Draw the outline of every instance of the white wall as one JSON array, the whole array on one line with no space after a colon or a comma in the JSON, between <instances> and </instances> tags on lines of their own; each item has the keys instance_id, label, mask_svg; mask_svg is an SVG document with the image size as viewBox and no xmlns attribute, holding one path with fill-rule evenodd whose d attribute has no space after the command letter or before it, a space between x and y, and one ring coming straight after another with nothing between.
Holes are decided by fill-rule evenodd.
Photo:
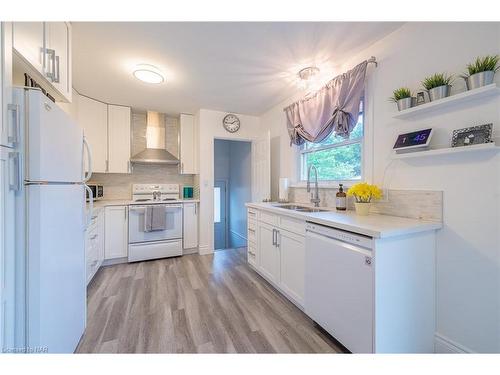
<instances>
[{"instance_id":1,"label":"white wall","mask_svg":"<svg viewBox=\"0 0 500 375\"><path fill-rule=\"evenodd\" d=\"M390 182L385 185L393 189L424 189L444 191L444 228L437 233L437 335L444 340L456 344L466 351L487 352L500 352L500 154L479 154L446 156L428 159L395 162L389 169ZM367 138L368 146L373 140L373 150L367 149L368 179L381 184L396 134L429 126L436 130L433 144L448 144L453 129L493 122L495 136L500 136L500 98L496 97L485 101L467 104L458 109L442 111L412 120L393 120L396 109L388 100L395 88L407 86L419 92L421 79L434 72L446 72L458 75L464 72L466 64L483 55L500 53L500 23L412 23L407 24L352 58L341 70L345 71L373 54L379 62L378 68L370 68L367 78L367 111L365 121L369 134ZM274 165L272 182L279 176L295 177L295 162L286 131L283 107L294 100L290 99L262 115L261 123L271 129L271 138L279 136L280 152L279 169ZM457 77L452 92L463 91L464 81ZM500 74L496 74L496 82L500 84Z\"/></svg>"},{"instance_id":2,"label":"white wall","mask_svg":"<svg viewBox=\"0 0 500 375\"><path fill-rule=\"evenodd\" d=\"M199 250L200 254L207 254L213 252L213 199L214 173L214 139L221 139L253 141L259 139L262 133L259 117L237 114L241 122L240 130L235 133L229 133L223 128L222 121L227 112L223 112L204 109L200 109L195 116L199 133L199 167L200 213Z\"/></svg>"}]
</instances>

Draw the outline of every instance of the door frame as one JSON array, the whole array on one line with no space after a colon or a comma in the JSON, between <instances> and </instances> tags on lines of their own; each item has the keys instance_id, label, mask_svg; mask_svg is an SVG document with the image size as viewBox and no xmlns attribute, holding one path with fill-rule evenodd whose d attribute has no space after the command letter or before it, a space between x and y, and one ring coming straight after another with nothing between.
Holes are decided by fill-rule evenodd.
<instances>
[{"instance_id":1,"label":"door frame","mask_svg":"<svg viewBox=\"0 0 500 375\"><path fill-rule=\"evenodd\" d=\"M225 219L224 232L224 241L225 245L224 247L219 249L215 249L215 222L213 217L214 229L214 250L217 250L224 249L228 248L228 234L229 230L228 215L228 205L229 201L228 196L228 186L229 184L227 179L214 179L214 191L217 184L217 182L222 182L224 185L224 215Z\"/></svg>"}]
</instances>

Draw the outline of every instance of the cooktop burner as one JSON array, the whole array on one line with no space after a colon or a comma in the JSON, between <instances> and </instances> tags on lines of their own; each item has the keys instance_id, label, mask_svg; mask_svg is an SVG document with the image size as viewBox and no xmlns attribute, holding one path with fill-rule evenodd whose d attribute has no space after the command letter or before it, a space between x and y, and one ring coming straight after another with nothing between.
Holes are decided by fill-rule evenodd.
<instances>
[{"instance_id":1,"label":"cooktop burner","mask_svg":"<svg viewBox=\"0 0 500 375\"><path fill-rule=\"evenodd\" d=\"M158 200L157 198L157 200L146 198L141 198L139 199L135 199L134 202L161 202L170 201L174 201L177 199L175 198L166 198Z\"/></svg>"}]
</instances>

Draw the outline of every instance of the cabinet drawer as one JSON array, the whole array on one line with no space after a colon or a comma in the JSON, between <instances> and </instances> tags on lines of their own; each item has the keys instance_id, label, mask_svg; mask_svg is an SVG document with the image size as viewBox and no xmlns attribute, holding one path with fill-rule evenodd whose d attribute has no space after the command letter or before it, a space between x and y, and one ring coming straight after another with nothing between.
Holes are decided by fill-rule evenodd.
<instances>
[{"instance_id":1,"label":"cabinet drawer","mask_svg":"<svg viewBox=\"0 0 500 375\"><path fill-rule=\"evenodd\" d=\"M256 244L252 242L248 242L247 255L247 259L250 264L256 267L258 264Z\"/></svg>"},{"instance_id":2,"label":"cabinet drawer","mask_svg":"<svg viewBox=\"0 0 500 375\"><path fill-rule=\"evenodd\" d=\"M248 222L247 241L256 243L257 241L257 225L256 221L253 220L249 220Z\"/></svg>"},{"instance_id":3,"label":"cabinet drawer","mask_svg":"<svg viewBox=\"0 0 500 375\"><path fill-rule=\"evenodd\" d=\"M305 228L305 221L285 216L281 216L280 219L279 227L284 230L285 230L304 236L306 231Z\"/></svg>"},{"instance_id":4,"label":"cabinet drawer","mask_svg":"<svg viewBox=\"0 0 500 375\"><path fill-rule=\"evenodd\" d=\"M280 217L276 215L265 211L261 211L259 217L259 219L260 221L271 225L278 226L279 218Z\"/></svg>"},{"instance_id":5,"label":"cabinet drawer","mask_svg":"<svg viewBox=\"0 0 500 375\"><path fill-rule=\"evenodd\" d=\"M252 209L253 208L248 208L247 215L248 220L257 220L258 218L258 210Z\"/></svg>"}]
</instances>

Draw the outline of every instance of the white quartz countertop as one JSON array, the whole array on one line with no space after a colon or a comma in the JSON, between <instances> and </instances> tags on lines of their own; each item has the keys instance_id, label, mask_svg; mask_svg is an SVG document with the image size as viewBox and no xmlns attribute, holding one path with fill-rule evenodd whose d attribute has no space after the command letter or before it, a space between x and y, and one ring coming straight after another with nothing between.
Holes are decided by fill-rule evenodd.
<instances>
[{"instance_id":1,"label":"white quartz countertop","mask_svg":"<svg viewBox=\"0 0 500 375\"><path fill-rule=\"evenodd\" d=\"M442 223L438 222L429 221L377 214L371 214L368 216L359 216L353 211L326 211L309 213L305 212L298 212L293 210L281 208L275 203L246 203L247 207L274 212L281 215L285 215L303 219L309 222L361 234L375 238L383 238L399 236L426 231L435 230L442 228ZM298 202L297 205L306 206ZM321 208L324 209L332 209L330 208Z\"/></svg>"},{"instance_id":2,"label":"white quartz countertop","mask_svg":"<svg viewBox=\"0 0 500 375\"><path fill-rule=\"evenodd\" d=\"M199 202L199 199L183 199L163 201L157 201L137 202L130 200L108 199L108 200L104 199L102 200L94 201L94 207L96 208L110 206L138 205L158 204L163 203L193 203ZM89 205L88 201L86 205Z\"/></svg>"}]
</instances>

